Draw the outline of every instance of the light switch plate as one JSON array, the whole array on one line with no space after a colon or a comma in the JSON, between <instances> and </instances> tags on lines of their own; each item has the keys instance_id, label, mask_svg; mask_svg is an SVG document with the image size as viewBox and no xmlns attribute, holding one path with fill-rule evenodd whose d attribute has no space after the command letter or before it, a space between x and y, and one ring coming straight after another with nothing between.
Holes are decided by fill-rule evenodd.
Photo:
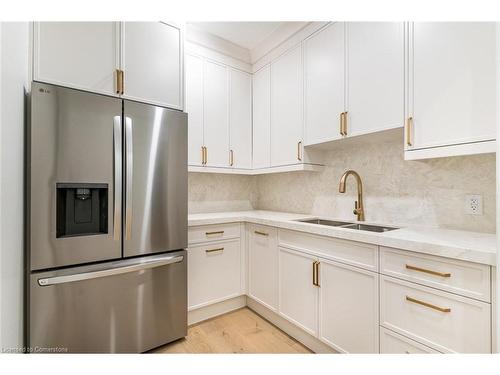
<instances>
[{"instance_id":1,"label":"light switch plate","mask_svg":"<svg viewBox=\"0 0 500 375\"><path fill-rule=\"evenodd\" d=\"M465 195L465 211L467 214L476 215L482 215L483 213L483 199L482 195L476 194Z\"/></svg>"}]
</instances>

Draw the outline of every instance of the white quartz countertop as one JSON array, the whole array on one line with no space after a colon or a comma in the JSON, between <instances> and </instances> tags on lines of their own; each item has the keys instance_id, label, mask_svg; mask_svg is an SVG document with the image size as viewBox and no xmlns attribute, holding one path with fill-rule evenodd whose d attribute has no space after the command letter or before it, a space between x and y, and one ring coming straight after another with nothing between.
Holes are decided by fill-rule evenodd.
<instances>
[{"instance_id":1,"label":"white quartz countertop","mask_svg":"<svg viewBox=\"0 0 500 375\"><path fill-rule=\"evenodd\" d=\"M188 225L193 226L241 222L245 222L270 226L337 238L373 244L439 256L485 264L494 266L496 261L496 235L492 234L436 228L405 226L397 230L379 233L299 222L294 221L300 219L316 218L317 216L279 212L254 210L253 211L220 212L214 213L192 214L188 216ZM336 218L320 217L324 219L347 221L355 221ZM383 223L365 223L383 225Z\"/></svg>"}]
</instances>

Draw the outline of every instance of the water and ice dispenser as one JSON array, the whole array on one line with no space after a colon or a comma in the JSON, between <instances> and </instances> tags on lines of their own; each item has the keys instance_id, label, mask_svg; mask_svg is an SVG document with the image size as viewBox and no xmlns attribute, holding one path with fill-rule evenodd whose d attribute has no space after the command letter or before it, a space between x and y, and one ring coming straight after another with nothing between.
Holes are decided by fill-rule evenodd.
<instances>
[{"instance_id":1,"label":"water and ice dispenser","mask_svg":"<svg viewBox=\"0 0 500 375\"><path fill-rule=\"evenodd\" d=\"M56 185L57 191L57 225L56 234L57 238L75 236L80 236L102 234L108 233L108 184L103 184L91 183L87 184L81 183L74 184L66 183L59 183Z\"/></svg>"}]
</instances>

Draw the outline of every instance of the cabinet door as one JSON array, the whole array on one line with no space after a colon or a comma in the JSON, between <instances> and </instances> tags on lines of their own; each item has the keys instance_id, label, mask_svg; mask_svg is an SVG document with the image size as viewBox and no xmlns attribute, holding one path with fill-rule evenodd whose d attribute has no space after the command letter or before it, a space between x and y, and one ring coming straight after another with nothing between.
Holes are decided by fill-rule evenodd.
<instances>
[{"instance_id":1,"label":"cabinet door","mask_svg":"<svg viewBox=\"0 0 500 375\"><path fill-rule=\"evenodd\" d=\"M230 73L230 163L233 168L245 168L250 169L252 165L252 80L251 75L231 68Z\"/></svg>"},{"instance_id":2,"label":"cabinet door","mask_svg":"<svg viewBox=\"0 0 500 375\"><path fill-rule=\"evenodd\" d=\"M194 309L235 297L241 294L240 282L241 270L240 259L241 253L239 240L234 241L210 243L191 247L188 250L188 309Z\"/></svg>"},{"instance_id":3,"label":"cabinet door","mask_svg":"<svg viewBox=\"0 0 500 375\"><path fill-rule=\"evenodd\" d=\"M340 129L340 114L344 112L345 70L344 53L345 47L343 22L334 22L308 39L304 43L305 75L305 124L306 144L314 144L341 138Z\"/></svg>"},{"instance_id":4,"label":"cabinet door","mask_svg":"<svg viewBox=\"0 0 500 375\"><path fill-rule=\"evenodd\" d=\"M199 57L186 54L186 111L188 114L188 165L202 166L203 127L203 60Z\"/></svg>"},{"instance_id":5,"label":"cabinet door","mask_svg":"<svg viewBox=\"0 0 500 375\"><path fill-rule=\"evenodd\" d=\"M206 60L204 72L204 102L203 106L204 110L204 144L206 148L207 158L206 165L216 167L229 167L229 118L228 103L229 99L228 84L228 70L225 66Z\"/></svg>"},{"instance_id":6,"label":"cabinet door","mask_svg":"<svg viewBox=\"0 0 500 375\"><path fill-rule=\"evenodd\" d=\"M303 121L302 66L301 46L300 45L287 52L272 63L271 68L271 166L275 166L295 164L300 162L299 157L301 152L298 148L299 144L302 140Z\"/></svg>"},{"instance_id":7,"label":"cabinet door","mask_svg":"<svg viewBox=\"0 0 500 375\"><path fill-rule=\"evenodd\" d=\"M349 136L369 133L403 126L404 122L404 22L354 22L346 24L347 38L347 98L346 109L348 113L347 132Z\"/></svg>"},{"instance_id":8,"label":"cabinet door","mask_svg":"<svg viewBox=\"0 0 500 375\"><path fill-rule=\"evenodd\" d=\"M110 95L115 95L115 72L119 67L118 24L114 22L35 22L34 27L34 80Z\"/></svg>"},{"instance_id":9,"label":"cabinet door","mask_svg":"<svg viewBox=\"0 0 500 375\"><path fill-rule=\"evenodd\" d=\"M182 109L182 85L181 30L177 27L159 22L124 22L122 26L122 69L124 73L124 97L136 100L177 109Z\"/></svg>"},{"instance_id":10,"label":"cabinet door","mask_svg":"<svg viewBox=\"0 0 500 375\"><path fill-rule=\"evenodd\" d=\"M351 353L379 353L379 301L378 274L339 263L327 261L320 259L320 339L340 352Z\"/></svg>"},{"instance_id":11,"label":"cabinet door","mask_svg":"<svg viewBox=\"0 0 500 375\"><path fill-rule=\"evenodd\" d=\"M423 23L413 23L410 34L410 114L413 118L412 149L467 143L495 139L495 129L496 107L495 99L496 77L495 53L496 31L495 23L482 22L478 23L459 23L441 22Z\"/></svg>"},{"instance_id":12,"label":"cabinet door","mask_svg":"<svg viewBox=\"0 0 500 375\"><path fill-rule=\"evenodd\" d=\"M278 258L277 229L265 226L249 225L248 230L248 262L249 284L249 296L274 311L277 311L278 303Z\"/></svg>"},{"instance_id":13,"label":"cabinet door","mask_svg":"<svg viewBox=\"0 0 500 375\"><path fill-rule=\"evenodd\" d=\"M271 120L270 113L271 99L270 94L271 90L270 75L270 65L267 65L253 75L253 168L263 168L270 167L270 152Z\"/></svg>"},{"instance_id":14,"label":"cabinet door","mask_svg":"<svg viewBox=\"0 0 500 375\"><path fill-rule=\"evenodd\" d=\"M313 336L317 336L318 298L318 287L313 284L313 266L316 258L309 255L279 247L279 313L287 319L306 331Z\"/></svg>"}]
</instances>

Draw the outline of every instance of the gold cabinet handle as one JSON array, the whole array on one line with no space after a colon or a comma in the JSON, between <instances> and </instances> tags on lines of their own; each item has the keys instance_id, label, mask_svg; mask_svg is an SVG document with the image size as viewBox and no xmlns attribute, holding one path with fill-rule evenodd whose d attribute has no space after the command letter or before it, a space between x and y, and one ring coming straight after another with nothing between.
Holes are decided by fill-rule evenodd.
<instances>
[{"instance_id":1,"label":"gold cabinet handle","mask_svg":"<svg viewBox=\"0 0 500 375\"><path fill-rule=\"evenodd\" d=\"M343 135L346 136L348 135L347 130L347 126L348 118L347 116L348 112L346 111L347 112L343 112Z\"/></svg>"},{"instance_id":2,"label":"gold cabinet handle","mask_svg":"<svg viewBox=\"0 0 500 375\"><path fill-rule=\"evenodd\" d=\"M223 235L224 233L224 231L214 231L212 232L208 232L204 233L207 235L205 236L218 235Z\"/></svg>"},{"instance_id":3,"label":"gold cabinet handle","mask_svg":"<svg viewBox=\"0 0 500 375\"><path fill-rule=\"evenodd\" d=\"M341 136L345 135L344 134L343 127L343 120L344 112L340 113L340 118L339 131Z\"/></svg>"},{"instance_id":4,"label":"gold cabinet handle","mask_svg":"<svg viewBox=\"0 0 500 375\"><path fill-rule=\"evenodd\" d=\"M451 312L451 308L443 308L426 302L413 298L409 296L406 296L406 301L407 301L424 306L442 312L446 313Z\"/></svg>"},{"instance_id":5,"label":"gold cabinet handle","mask_svg":"<svg viewBox=\"0 0 500 375\"><path fill-rule=\"evenodd\" d=\"M123 96L124 92L124 72L125 71L121 70L121 93Z\"/></svg>"},{"instance_id":6,"label":"gold cabinet handle","mask_svg":"<svg viewBox=\"0 0 500 375\"><path fill-rule=\"evenodd\" d=\"M300 161L302 161L301 150L302 141L299 141L297 145L297 159Z\"/></svg>"},{"instance_id":7,"label":"gold cabinet handle","mask_svg":"<svg viewBox=\"0 0 500 375\"><path fill-rule=\"evenodd\" d=\"M437 276L445 277L447 278L451 277L451 273L445 272L440 272L422 268L407 264L405 265L406 269L407 269L416 271L426 273Z\"/></svg>"},{"instance_id":8,"label":"gold cabinet handle","mask_svg":"<svg viewBox=\"0 0 500 375\"><path fill-rule=\"evenodd\" d=\"M315 260L312 264L312 283L315 287L316 285L316 262Z\"/></svg>"},{"instance_id":9,"label":"gold cabinet handle","mask_svg":"<svg viewBox=\"0 0 500 375\"><path fill-rule=\"evenodd\" d=\"M230 163L229 161L230 166L233 166L234 162L234 154L233 150L230 150Z\"/></svg>"},{"instance_id":10,"label":"gold cabinet handle","mask_svg":"<svg viewBox=\"0 0 500 375\"><path fill-rule=\"evenodd\" d=\"M265 236L269 236L269 233L259 231L255 230L257 231L254 231L254 233L260 235Z\"/></svg>"},{"instance_id":11,"label":"gold cabinet handle","mask_svg":"<svg viewBox=\"0 0 500 375\"><path fill-rule=\"evenodd\" d=\"M412 146L412 140L413 122L413 118L411 117L409 117L406 122L406 142L407 146Z\"/></svg>"},{"instance_id":12,"label":"gold cabinet handle","mask_svg":"<svg viewBox=\"0 0 500 375\"><path fill-rule=\"evenodd\" d=\"M205 151L204 150L205 154L205 165L207 165L208 161L208 149L205 145L204 149Z\"/></svg>"},{"instance_id":13,"label":"gold cabinet handle","mask_svg":"<svg viewBox=\"0 0 500 375\"><path fill-rule=\"evenodd\" d=\"M116 94L121 94L122 78L121 70L117 69L115 70L116 80L116 91L115 89Z\"/></svg>"},{"instance_id":14,"label":"gold cabinet handle","mask_svg":"<svg viewBox=\"0 0 500 375\"><path fill-rule=\"evenodd\" d=\"M222 252L224 250L223 246L222 248L218 248L207 250L204 251L208 254L209 253L218 252Z\"/></svg>"},{"instance_id":15,"label":"gold cabinet handle","mask_svg":"<svg viewBox=\"0 0 500 375\"><path fill-rule=\"evenodd\" d=\"M201 147L202 155L202 165L206 165L207 163L207 148L204 146Z\"/></svg>"},{"instance_id":16,"label":"gold cabinet handle","mask_svg":"<svg viewBox=\"0 0 500 375\"><path fill-rule=\"evenodd\" d=\"M314 261L313 264L313 285L316 286L320 287L319 280L319 268L320 262L318 261Z\"/></svg>"},{"instance_id":17,"label":"gold cabinet handle","mask_svg":"<svg viewBox=\"0 0 500 375\"><path fill-rule=\"evenodd\" d=\"M342 136L346 136L347 134L347 113L349 112L342 112L340 115L340 133Z\"/></svg>"},{"instance_id":18,"label":"gold cabinet handle","mask_svg":"<svg viewBox=\"0 0 500 375\"><path fill-rule=\"evenodd\" d=\"M316 264L316 286L320 287L319 277L320 275L320 263L319 260Z\"/></svg>"}]
</instances>

